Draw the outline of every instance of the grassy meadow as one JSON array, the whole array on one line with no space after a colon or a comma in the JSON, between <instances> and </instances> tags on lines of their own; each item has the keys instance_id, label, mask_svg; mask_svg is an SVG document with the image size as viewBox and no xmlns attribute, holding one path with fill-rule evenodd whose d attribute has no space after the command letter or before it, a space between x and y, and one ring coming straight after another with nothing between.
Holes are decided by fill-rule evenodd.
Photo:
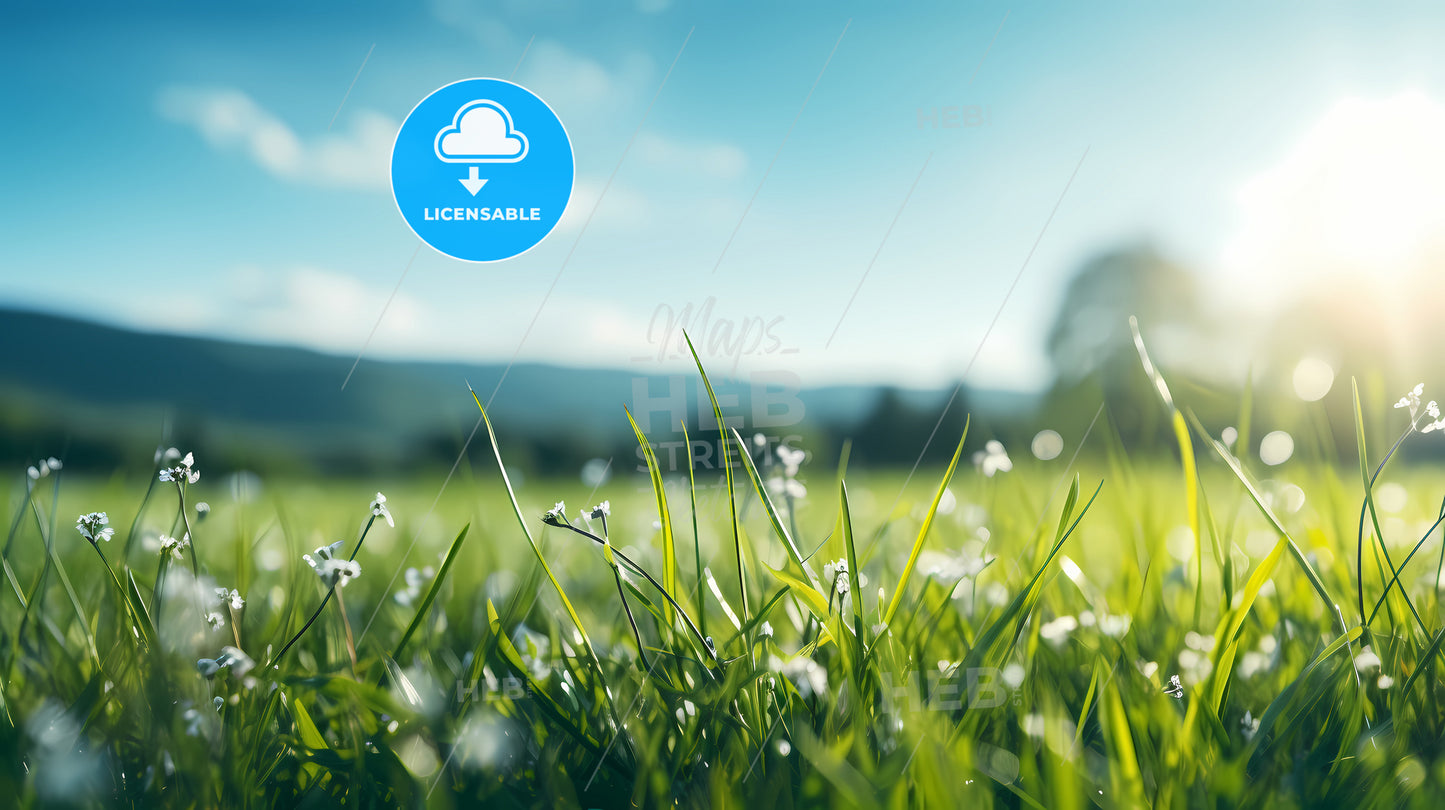
<instances>
[{"instance_id":1,"label":"grassy meadow","mask_svg":"<svg viewBox=\"0 0 1445 810\"><path fill-rule=\"evenodd\" d=\"M1047 462L1018 447L956 452L950 469L847 470L846 459L799 458L734 434L730 477L618 472L603 484L504 478L506 445L485 465L462 465L439 496L442 480L247 479L206 474L206 459L159 452L151 476L70 477L65 469L12 470L3 504L6 585L0 587L0 791L21 806L132 807L726 807L752 800L768 807L1437 807L1445 796L1445 670L1435 664L1445 625L1438 602L1445 475L1396 462L1391 447L1434 440L1425 403L1360 402L1359 436L1390 436L1364 447L1364 466L1299 453L1274 467L1261 462L1244 413L1226 446L1219 425L1197 425L1154 374L1179 442L1169 453L1134 454L1119 441L1106 411Z\"/></svg>"}]
</instances>

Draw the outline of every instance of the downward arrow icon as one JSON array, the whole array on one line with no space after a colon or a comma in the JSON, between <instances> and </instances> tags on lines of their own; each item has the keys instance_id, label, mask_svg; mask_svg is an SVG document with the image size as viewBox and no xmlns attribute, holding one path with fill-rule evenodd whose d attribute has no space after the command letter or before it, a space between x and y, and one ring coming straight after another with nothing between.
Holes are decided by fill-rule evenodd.
<instances>
[{"instance_id":1,"label":"downward arrow icon","mask_svg":"<svg viewBox=\"0 0 1445 810\"><path fill-rule=\"evenodd\" d=\"M474 165L469 167L469 176L458 180L469 192L474 197L488 181L486 178L479 178L479 167Z\"/></svg>"}]
</instances>

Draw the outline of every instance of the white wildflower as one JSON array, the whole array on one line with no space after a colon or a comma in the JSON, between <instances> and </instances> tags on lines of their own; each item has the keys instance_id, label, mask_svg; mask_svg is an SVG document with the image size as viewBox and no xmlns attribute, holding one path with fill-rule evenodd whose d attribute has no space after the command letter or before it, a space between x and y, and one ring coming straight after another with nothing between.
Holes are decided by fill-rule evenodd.
<instances>
[{"instance_id":1,"label":"white wildflower","mask_svg":"<svg viewBox=\"0 0 1445 810\"><path fill-rule=\"evenodd\" d=\"M183 559L183 550L190 545L188 533L181 538L175 538L162 534L159 536L160 550L163 555L169 553L174 559L179 560Z\"/></svg>"},{"instance_id":2,"label":"white wildflower","mask_svg":"<svg viewBox=\"0 0 1445 810\"><path fill-rule=\"evenodd\" d=\"M206 502L202 501L195 504L195 510L197 514L197 520L200 521L208 517L211 511L210 505Z\"/></svg>"},{"instance_id":3,"label":"white wildflower","mask_svg":"<svg viewBox=\"0 0 1445 810\"><path fill-rule=\"evenodd\" d=\"M209 679L214 677L222 668L230 668L236 677L243 677L255 667L255 662L243 651L236 647L227 645L222 647L222 653L215 659L202 658L197 660L197 667L203 676Z\"/></svg>"},{"instance_id":4,"label":"white wildflower","mask_svg":"<svg viewBox=\"0 0 1445 810\"><path fill-rule=\"evenodd\" d=\"M591 518L597 518L608 517L611 515L610 508L610 501L603 501L584 513Z\"/></svg>"},{"instance_id":5,"label":"white wildflower","mask_svg":"<svg viewBox=\"0 0 1445 810\"><path fill-rule=\"evenodd\" d=\"M1036 739L1043 739L1046 728L1046 722L1044 716L1038 713L1029 713L1022 718L1020 725L1025 734Z\"/></svg>"},{"instance_id":6,"label":"white wildflower","mask_svg":"<svg viewBox=\"0 0 1445 810\"><path fill-rule=\"evenodd\" d=\"M386 505L386 496L378 491L374 500L370 505L371 514L375 517L381 517L385 519L389 527L395 527L394 519Z\"/></svg>"},{"instance_id":7,"label":"white wildflower","mask_svg":"<svg viewBox=\"0 0 1445 810\"><path fill-rule=\"evenodd\" d=\"M1253 716L1250 711L1247 710L1241 721L1243 734L1246 741L1251 741L1259 729L1260 719Z\"/></svg>"},{"instance_id":8,"label":"white wildflower","mask_svg":"<svg viewBox=\"0 0 1445 810\"><path fill-rule=\"evenodd\" d=\"M1203 652L1209 652L1215 647L1215 640L1213 636L1205 636L1193 631L1188 631L1185 637L1185 643L1188 648Z\"/></svg>"},{"instance_id":9,"label":"white wildflower","mask_svg":"<svg viewBox=\"0 0 1445 810\"><path fill-rule=\"evenodd\" d=\"M770 622L764 621L761 625L758 634L760 638L774 638L774 630Z\"/></svg>"},{"instance_id":10,"label":"white wildflower","mask_svg":"<svg viewBox=\"0 0 1445 810\"><path fill-rule=\"evenodd\" d=\"M343 587L351 580L359 577L361 570L359 563L352 560L339 559L335 556L341 549L342 541L315 549L314 555L303 555L303 559L314 569L327 587Z\"/></svg>"},{"instance_id":11,"label":"white wildflower","mask_svg":"<svg viewBox=\"0 0 1445 810\"><path fill-rule=\"evenodd\" d=\"M1179 699L1183 697L1184 692L1184 688L1178 675L1172 675L1168 685L1164 688L1164 692L1172 697Z\"/></svg>"},{"instance_id":12,"label":"white wildflower","mask_svg":"<svg viewBox=\"0 0 1445 810\"><path fill-rule=\"evenodd\" d=\"M408 567L404 573L405 588L393 596L397 602L405 606L412 606L420 596L422 586L434 576L435 571L430 565L422 569Z\"/></svg>"},{"instance_id":13,"label":"white wildflower","mask_svg":"<svg viewBox=\"0 0 1445 810\"><path fill-rule=\"evenodd\" d=\"M1194 649L1185 649L1179 653L1178 660L1183 676L1193 685L1201 682L1207 678L1212 670L1213 664L1208 654Z\"/></svg>"},{"instance_id":14,"label":"white wildflower","mask_svg":"<svg viewBox=\"0 0 1445 810\"><path fill-rule=\"evenodd\" d=\"M780 474L774 474L767 482L768 489L776 496L796 500L806 497L807 487L795 479L806 456L806 451L780 444L775 452L783 469Z\"/></svg>"},{"instance_id":15,"label":"white wildflower","mask_svg":"<svg viewBox=\"0 0 1445 810\"><path fill-rule=\"evenodd\" d=\"M1365 646L1362 650L1354 659L1354 666L1357 671L1363 672L1378 669L1381 665L1381 660L1370 646Z\"/></svg>"},{"instance_id":16,"label":"white wildflower","mask_svg":"<svg viewBox=\"0 0 1445 810\"><path fill-rule=\"evenodd\" d=\"M232 610L241 610L246 603L237 590L219 587L215 589L215 594L219 605L224 606L228 604Z\"/></svg>"},{"instance_id":17,"label":"white wildflower","mask_svg":"<svg viewBox=\"0 0 1445 810\"><path fill-rule=\"evenodd\" d=\"M795 479L775 476L768 480L768 487L776 496L786 496L795 499L801 499L806 497L807 491L806 487Z\"/></svg>"},{"instance_id":18,"label":"white wildflower","mask_svg":"<svg viewBox=\"0 0 1445 810\"><path fill-rule=\"evenodd\" d=\"M1377 687L1382 690L1390 689L1394 684L1394 680L1390 675L1381 674L1377 680Z\"/></svg>"},{"instance_id":19,"label":"white wildflower","mask_svg":"<svg viewBox=\"0 0 1445 810\"><path fill-rule=\"evenodd\" d=\"M992 477L999 472L1009 472L1012 468L1012 462L1007 453L1003 444L997 440L989 440L986 444L984 450L976 452L973 456L974 466L987 477Z\"/></svg>"},{"instance_id":20,"label":"white wildflower","mask_svg":"<svg viewBox=\"0 0 1445 810\"><path fill-rule=\"evenodd\" d=\"M221 613L217 611L210 611L205 615L205 620L212 630L219 630L225 626L225 616Z\"/></svg>"},{"instance_id":21,"label":"white wildflower","mask_svg":"<svg viewBox=\"0 0 1445 810\"><path fill-rule=\"evenodd\" d=\"M547 511L544 515L544 520L549 521L566 520L566 507L564 501L557 501L553 508Z\"/></svg>"},{"instance_id":22,"label":"white wildflower","mask_svg":"<svg viewBox=\"0 0 1445 810\"><path fill-rule=\"evenodd\" d=\"M1423 383L1417 383L1414 388L1395 403L1394 408L1408 408L1412 421L1416 419L1421 402L1421 397L1423 393Z\"/></svg>"},{"instance_id":23,"label":"white wildflower","mask_svg":"<svg viewBox=\"0 0 1445 810\"><path fill-rule=\"evenodd\" d=\"M193 469L194 459L193 453L188 452L176 466L160 469L158 480L162 482L195 483L200 478L200 472Z\"/></svg>"},{"instance_id":24,"label":"white wildflower","mask_svg":"<svg viewBox=\"0 0 1445 810\"><path fill-rule=\"evenodd\" d=\"M243 677L255 666L255 662L243 651L235 646L223 646L221 656L217 658L218 663L230 668L236 677Z\"/></svg>"},{"instance_id":25,"label":"white wildflower","mask_svg":"<svg viewBox=\"0 0 1445 810\"><path fill-rule=\"evenodd\" d=\"M1098 617L1098 629L1105 635L1115 638L1120 638L1127 633L1131 625L1131 617L1105 614Z\"/></svg>"},{"instance_id":26,"label":"white wildflower","mask_svg":"<svg viewBox=\"0 0 1445 810\"><path fill-rule=\"evenodd\" d=\"M1056 647L1060 646L1067 641L1068 637L1079 627L1079 622L1074 616L1065 615L1046 623L1040 627L1040 636L1047 642Z\"/></svg>"},{"instance_id":27,"label":"white wildflower","mask_svg":"<svg viewBox=\"0 0 1445 810\"><path fill-rule=\"evenodd\" d=\"M63 463L58 459L53 457L40 460L36 465L27 468L27 476L33 480L37 480L46 477L53 471L58 471L63 468Z\"/></svg>"},{"instance_id":28,"label":"white wildflower","mask_svg":"<svg viewBox=\"0 0 1445 810\"><path fill-rule=\"evenodd\" d=\"M1399 400L1394 407L1408 409L1413 427L1417 427L1423 433L1429 433L1445 429L1445 419L1441 419L1441 411L1437 402L1432 400L1427 403L1424 409L1426 418L1431 421L1422 426L1418 426L1423 384L1417 384L1414 388Z\"/></svg>"},{"instance_id":29,"label":"white wildflower","mask_svg":"<svg viewBox=\"0 0 1445 810\"><path fill-rule=\"evenodd\" d=\"M340 552L343 545L343 541L337 541L337 542L315 549L314 553L317 558L324 560L334 559Z\"/></svg>"},{"instance_id":30,"label":"white wildflower","mask_svg":"<svg viewBox=\"0 0 1445 810\"><path fill-rule=\"evenodd\" d=\"M78 516L76 528L79 533L94 545L103 540L108 542L114 534L114 528L104 528L109 522L106 512L94 512Z\"/></svg>"},{"instance_id":31,"label":"white wildflower","mask_svg":"<svg viewBox=\"0 0 1445 810\"><path fill-rule=\"evenodd\" d=\"M1445 429L1445 418L1441 418L1438 407L1434 401L1431 401L1427 407L1427 412L1430 418L1435 420L1421 427L1421 433L1429 433Z\"/></svg>"},{"instance_id":32,"label":"white wildflower","mask_svg":"<svg viewBox=\"0 0 1445 810\"><path fill-rule=\"evenodd\" d=\"M806 457L806 452L800 449L790 447L786 445L779 445L776 451L779 461L783 464L786 476L790 478L796 475Z\"/></svg>"},{"instance_id":33,"label":"white wildflower","mask_svg":"<svg viewBox=\"0 0 1445 810\"><path fill-rule=\"evenodd\" d=\"M1271 665L1271 657L1265 653L1254 651L1248 651L1242 657L1239 668L1239 675L1244 678L1250 678L1259 673L1268 670Z\"/></svg>"}]
</instances>

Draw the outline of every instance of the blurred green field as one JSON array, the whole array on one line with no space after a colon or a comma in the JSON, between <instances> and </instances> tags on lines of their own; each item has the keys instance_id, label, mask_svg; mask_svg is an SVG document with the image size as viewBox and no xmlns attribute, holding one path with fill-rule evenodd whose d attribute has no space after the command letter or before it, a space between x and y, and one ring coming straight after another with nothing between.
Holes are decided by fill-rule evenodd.
<instances>
[{"instance_id":1,"label":"blurred green field","mask_svg":"<svg viewBox=\"0 0 1445 810\"><path fill-rule=\"evenodd\" d=\"M1442 474L1432 468L1388 467L1367 491L1359 469L1299 456L1275 467L1227 450L1196 429L1185 456L1131 456L1104 415L1078 455L1040 461L1015 447L1007 467L964 458L944 490L945 470L842 471L834 459L807 458L796 471L758 448L734 473L736 525L723 482L666 477L671 553L650 480L629 470L595 487L576 479L515 481L516 510L497 465L462 466L442 491L442 481L208 476L183 486L129 477L68 479L62 468L9 488L4 506L6 580L0 600L4 719L0 724L0 787L24 806L718 806L745 799L781 806L1436 806L1445 793L1439 592ZM337 558L353 552L361 575L330 594L304 557L340 540ZM74 527L75 516L105 510L116 536L93 547ZM160 535L178 536L189 521L200 584L191 585L189 557L163 554ZM609 547L543 517L563 500L572 525L608 539ZM1373 418L1404 431L1404 415L1379 407ZM605 501L610 515L582 521L579 507ZM395 528L368 505L381 489ZM214 588L235 589L244 607L214 599ZM642 572L670 591L681 617ZM1377 464L1388 448L1365 450Z\"/></svg>"}]
</instances>

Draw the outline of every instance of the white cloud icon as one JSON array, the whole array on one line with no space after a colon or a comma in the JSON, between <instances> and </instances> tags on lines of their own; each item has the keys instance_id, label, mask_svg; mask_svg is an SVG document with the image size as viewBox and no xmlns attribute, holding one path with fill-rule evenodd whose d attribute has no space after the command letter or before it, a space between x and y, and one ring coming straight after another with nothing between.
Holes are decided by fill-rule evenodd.
<instances>
[{"instance_id":1,"label":"white cloud icon","mask_svg":"<svg viewBox=\"0 0 1445 810\"><path fill-rule=\"evenodd\" d=\"M475 100L464 105L456 112L452 124L438 132L435 141L435 153L440 160L450 163L514 163L522 160L528 152L528 141L523 133L516 130L509 112L502 105L490 100Z\"/></svg>"}]
</instances>

